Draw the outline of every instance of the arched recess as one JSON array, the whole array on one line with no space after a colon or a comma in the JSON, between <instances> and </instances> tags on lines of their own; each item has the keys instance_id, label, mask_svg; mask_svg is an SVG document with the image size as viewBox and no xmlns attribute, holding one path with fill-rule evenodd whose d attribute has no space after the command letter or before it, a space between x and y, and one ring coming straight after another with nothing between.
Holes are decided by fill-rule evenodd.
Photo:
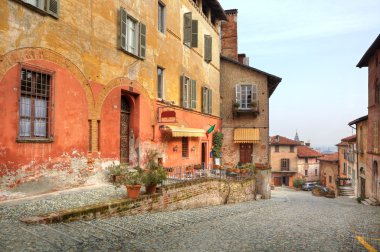
<instances>
[{"instance_id":1,"label":"arched recess","mask_svg":"<svg viewBox=\"0 0 380 252\"><path fill-rule=\"evenodd\" d=\"M150 106L152 108L151 113L150 115L152 124L154 124L154 116L155 114L153 109L154 107L154 100L150 99L150 96L148 92L142 85L135 81L130 80L127 78L123 77L119 77L112 80L104 87L99 96L99 98L95 104L94 115L96 119L100 120L102 107L105 100L110 92L115 88L124 86L125 87L132 88L134 93L138 93L146 97L147 98L149 98Z\"/></svg>"},{"instance_id":2,"label":"arched recess","mask_svg":"<svg viewBox=\"0 0 380 252\"><path fill-rule=\"evenodd\" d=\"M0 56L0 80L5 75L8 70L18 63L27 62L31 60L44 60L49 61L66 69L78 80L85 92L88 106L88 118L94 118L94 107L95 103L93 94L88 81L85 76L77 66L72 62L68 59L62 55L50 49L38 47L28 47L26 48L21 48L10 51Z\"/></svg>"}]
</instances>

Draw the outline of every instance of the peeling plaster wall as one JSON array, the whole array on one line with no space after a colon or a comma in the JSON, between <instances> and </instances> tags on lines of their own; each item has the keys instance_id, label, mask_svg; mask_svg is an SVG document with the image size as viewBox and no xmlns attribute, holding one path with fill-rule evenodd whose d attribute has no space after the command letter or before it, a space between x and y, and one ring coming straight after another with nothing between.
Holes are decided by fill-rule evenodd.
<instances>
[{"instance_id":1,"label":"peeling plaster wall","mask_svg":"<svg viewBox=\"0 0 380 252\"><path fill-rule=\"evenodd\" d=\"M195 110L183 112L185 126L206 129L215 123L220 130L220 93L219 89L220 79L219 38L218 27L213 27L195 7L191 0L172 1L162 0L166 7L166 33L160 33L157 28L157 1L152 0L94 1L86 0L82 1L66 0L60 2L59 19L38 13L35 9L17 1L9 0L0 2L0 116L4 122L0 130L0 177L1 193L6 196L10 193L9 188L20 188L21 184L41 181L41 191L50 189L51 181L57 182L54 190L90 182L100 182L104 176L104 169L112 162L120 162L120 97L123 92L128 92L135 97L136 104L131 127L130 158L131 165L141 164L144 152L149 148L159 148L167 164L200 162L200 142L210 139L191 139L191 144L196 147L196 151L190 153L190 158L174 157L172 149L179 139L163 140L156 118L157 66L165 68L165 100L174 101L174 105L180 105L180 76L185 75L197 81L197 105ZM54 138L53 143L17 143L18 111L19 63L29 63L55 72L54 82L57 89L55 97ZM147 43L146 60L141 60L121 50L119 45L120 21L119 11L122 6L136 20L147 24ZM187 12L192 12L193 19L197 19L199 23L198 48L189 48L183 44L183 15ZM201 114L201 85L206 85L213 90L213 116ZM204 59L204 34L210 35L213 39L212 60L209 64ZM212 147L209 143L207 151Z\"/></svg>"}]
</instances>

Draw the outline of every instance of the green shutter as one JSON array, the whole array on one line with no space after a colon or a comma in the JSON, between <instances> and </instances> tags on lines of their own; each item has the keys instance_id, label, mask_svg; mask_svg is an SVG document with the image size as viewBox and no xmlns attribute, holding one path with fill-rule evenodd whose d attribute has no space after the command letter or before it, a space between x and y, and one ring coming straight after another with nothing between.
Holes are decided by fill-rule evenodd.
<instances>
[{"instance_id":1,"label":"green shutter","mask_svg":"<svg viewBox=\"0 0 380 252\"><path fill-rule=\"evenodd\" d=\"M207 100L207 89L206 87L202 87L202 113L207 113L207 107L208 109Z\"/></svg>"},{"instance_id":2,"label":"green shutter","mask_svg":"<svg viewBox=\"0 0 380 252\"><path fill-rule=\"evenodd\" d=\"M189 88L187 80L187 77L183 76L181 76L181 101L182 107L187 108L189 107Z\"/></svg>"},{"instance_id":3,"label":"green shutter","mask_svg":"<svg viewBox=\"0 0 380 252\"><path fill-rule=\"evenodd\" d=\"M208 89L208 114L212 114L212 90L210 89Z\"/></svg>"},{"instance_id":4,"label":"green shutter","mask_svg":"<svg viewBox=\"0 0 380 252\"><path fill-rule=\"evenodd\" d=\"M47 0L47 2L46 11L50 14L58 18L59 16L59 0Z\"/></svg>"},{"instance_id":5,"label":"green shutter","mask_svg":"<svg viewBox=\"0 0 380 252\"><path fill-rule=\"evenodd\" d=\"M192 34L191 43L191 47L197 48L198 46L198 20L192 20Z\"/></svg>"},{"instance_id":6,"label":"green shutter","mask_svg":"<svg viewBox=\"0 0 380 252\"><path fill-rule=\"evenodd\" d=\"M204 38L204 57L206 62L210 62L212 59L212 37L208 35L205 35Z\"/></svg>"},{"instance_id":7,"label":"green shutter","mask_svg":"<svg viewBox=\"0 0 380 252\"><path fill-rule=\"evenodd\" d=\"M122 49L127 50L126 45L126 35L127 19L127 15L126 11L122 8L120 10L120 45Z\"/></svg>"},{"instance_id":8,"label":"green shutter","mask_svg":"<svg viewBox=\"0 0 380 252\"><path fill-rule=\"evenodd\" d=\"M145 58L146 56L146 28L145 24L141 23L140 24L140 32L139 47L140 45L139 55L141 58Z\"/></svg>"},{"instance_id":9,"label":"green shutter","mask_svg":"<svg viewBox=\"0 0 380 252\"><path fill-rule=\"evenodd\" d=\"M196 95L197 89L196 80L191 80L191 106L189 106L193 109L196 109Z\"/></svg>"},{"instance_id":10,"label":"green shutter","mask_svg":"<svg viewBox=\"0 0 380 252\"><path fill-rule=\"evenodd\" d=\"M184 44L185 44L190 47L191 46L192 28L192 13L190 12L184 14Z\"/></svg>"}]
</instances>

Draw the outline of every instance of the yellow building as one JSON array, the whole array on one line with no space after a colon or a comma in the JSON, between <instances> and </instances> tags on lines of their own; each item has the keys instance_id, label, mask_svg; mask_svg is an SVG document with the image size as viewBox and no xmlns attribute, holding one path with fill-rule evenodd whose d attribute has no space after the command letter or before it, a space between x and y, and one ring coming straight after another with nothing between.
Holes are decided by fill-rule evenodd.
<instances>
[{"instance_id":1,"label":"yellow building","mask_svg":"<svg viewBox=\"0 0 380 252\"><path fill-rule=\"evenodd\" d=\"M55 187L80 184L113 161L125 163L130 165L145 164L145 150L152 148L158 149L162 153L159 161L167 166L205 164L213 163L208 154L211 148L211 138L204 133L213 125L220 131L220 93L219 20L226 19L225 13L217 0L182 0L178 1L160 0L99 0L67 1L51 0L42 1L32 0L5 0L0 2L0 109L0 116L5 122L0 130L0 169L1 187L8 188L44 178Z\"/></svg>"}]
</instances>

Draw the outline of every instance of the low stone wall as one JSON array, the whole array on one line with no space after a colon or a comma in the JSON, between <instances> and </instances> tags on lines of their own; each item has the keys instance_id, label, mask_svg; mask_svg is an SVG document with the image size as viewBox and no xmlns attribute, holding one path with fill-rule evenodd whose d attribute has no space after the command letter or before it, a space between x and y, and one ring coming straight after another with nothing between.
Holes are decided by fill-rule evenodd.
<instances>
[{"instance_id":1,"label":"low stone wall","mask_svg":"<svg viewBox=\"0 0 380 252\"><path fill-rule=\"evenodd\" d=\"M181 209L197 208L201 207L224 204L242 202L255 199L255 179L251 178L243 181L239 181L212 179L203 179L165 186L163 186L161 192L154 195L143 195L139 198L135 200L127 199L120 199L75 209L71 209L62 211L39 216L24 218L20 220L29 224L67 222L79 220L85 220L115 216L119 216L141 214L149 212L169 211Z\"/></svg>"}]
</instances>

